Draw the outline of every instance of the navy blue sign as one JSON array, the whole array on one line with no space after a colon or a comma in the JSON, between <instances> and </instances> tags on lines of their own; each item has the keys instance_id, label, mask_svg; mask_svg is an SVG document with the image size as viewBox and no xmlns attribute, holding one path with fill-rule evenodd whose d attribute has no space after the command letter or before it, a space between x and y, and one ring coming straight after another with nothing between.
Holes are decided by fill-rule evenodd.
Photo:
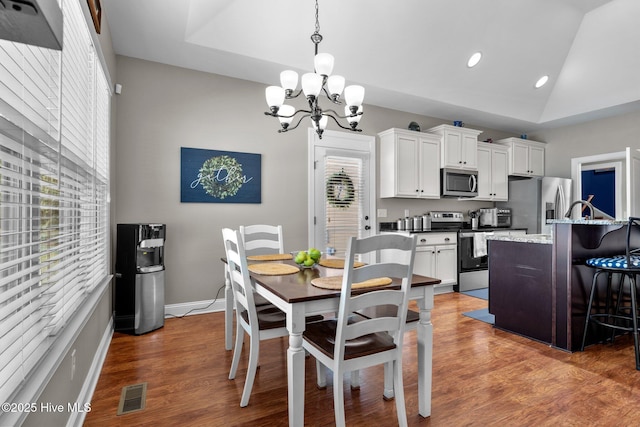
<instances>
[{"instance_id":1,"label":"navy blue sign","mask_svg":"<svg viewBox=\"0 0 640 427\"><path fill-rule=\"evenodd\" d=\"M223 151L189 148L181 147L181 202L210 203L261 203L261 155L257 154Z\"/></svg>"}]
</instances>

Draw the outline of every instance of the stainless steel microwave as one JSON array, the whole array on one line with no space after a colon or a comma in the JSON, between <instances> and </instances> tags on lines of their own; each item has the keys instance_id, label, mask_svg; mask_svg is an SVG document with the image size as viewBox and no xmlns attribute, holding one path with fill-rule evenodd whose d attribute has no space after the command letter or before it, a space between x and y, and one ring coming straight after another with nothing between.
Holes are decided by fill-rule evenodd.
<instances>
[{"instance_id":1,"label":"stainless steel microwave","mask_svg":"<svg viewBox=\"0 0 640 427\"><path fill-rule=\"evenodd\" d=\"M478 195L477 186L477 171L468 171L442 168L441 171L441 197L475 197Z\"/></svg>"}]
</instances>

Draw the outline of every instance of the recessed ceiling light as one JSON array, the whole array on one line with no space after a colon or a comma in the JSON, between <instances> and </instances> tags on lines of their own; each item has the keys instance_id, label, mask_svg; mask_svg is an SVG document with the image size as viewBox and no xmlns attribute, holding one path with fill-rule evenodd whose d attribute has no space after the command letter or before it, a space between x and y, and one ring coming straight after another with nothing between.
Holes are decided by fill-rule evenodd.
<instances>
[{"instance_id":1,"label":"recessed ceiling light","mask_svg":"<svg viewBox=\"0 0 640 427\"><path fill-rule=\"evenodd\" d=\"M544 76L543 76L536 82L535 87L535 88L539 88L546 84L550 76L546 75Z\"/></svg>"},{"instance_id":2,"label":"recessed ceiling light","mask_svg":"<svg viewBox=\"0 0 640 427\"><path fill-rule=\"evenodd\" d=\"M481 59L482 55L482 53L480 52L475 52L469 59L467 65L469 68L473 67L478 64Z\"/></svg>"}]
</instances>

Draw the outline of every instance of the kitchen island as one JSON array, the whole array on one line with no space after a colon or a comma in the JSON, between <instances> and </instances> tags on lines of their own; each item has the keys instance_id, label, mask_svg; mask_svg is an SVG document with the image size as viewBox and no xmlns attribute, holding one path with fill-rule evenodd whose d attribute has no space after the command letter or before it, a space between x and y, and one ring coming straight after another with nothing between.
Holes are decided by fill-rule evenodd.
<instances>
[{"instance_id":1,"label":"kitchen island","mask_svg":"<svg viewBox=\"0 0 640 427\"><path fill-rule=\"evenodd\" d=\"M553 235L504 236L491 238L488 243L489 261L489 312L495 315L495 327L535 339L562 350L573 351L579 350L584 329L585 313L594 269L585 265L586 258L619 254L625 252L626 221L608 220L568 220L548 220L553 226Z\"/></svg>"}]
</instances>

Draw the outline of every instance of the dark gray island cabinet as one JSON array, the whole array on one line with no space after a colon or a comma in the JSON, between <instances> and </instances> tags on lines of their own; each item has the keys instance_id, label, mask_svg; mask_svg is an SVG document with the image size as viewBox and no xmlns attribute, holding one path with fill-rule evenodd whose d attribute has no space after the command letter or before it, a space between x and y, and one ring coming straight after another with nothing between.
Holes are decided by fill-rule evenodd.
<instances>
[{"instance_id":1,"label":"dark gray island cabinet","mask_svg":"<svg viewBox=\"0 0 640 427\"><path fill-rule=\"evenodd\" d=\"M584 264L587 258L620 254L625 251L626 221L570 220L553 220L553 236L537 235L498 237L488 241L489 263L489 312L495 316L495 327L546 343L556 348L568 351L579 350L584 329L585 313L594 270ZM598 286L604 288L605 282L604 278ZM593 342L598 338L590 334Z\"/></svg>"}]
</instances>

